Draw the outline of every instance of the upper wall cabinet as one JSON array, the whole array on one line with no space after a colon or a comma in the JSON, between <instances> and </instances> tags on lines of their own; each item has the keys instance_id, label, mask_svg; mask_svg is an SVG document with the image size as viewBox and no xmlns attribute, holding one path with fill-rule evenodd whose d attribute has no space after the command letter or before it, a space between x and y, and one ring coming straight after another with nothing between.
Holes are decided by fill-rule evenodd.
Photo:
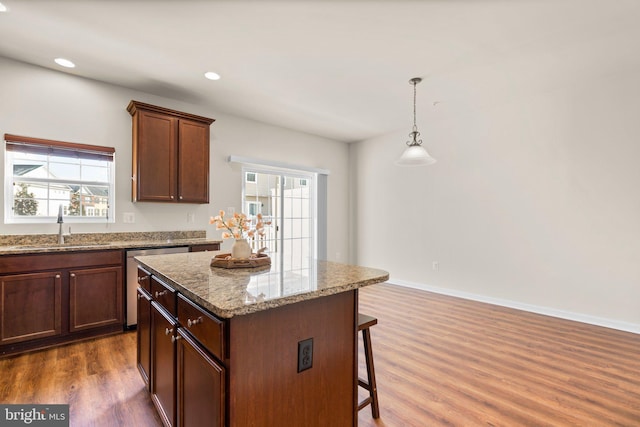
<instances>
[{"instance_id":1,"label":"upper wall cabinet","mask_svg":"<svg viewBox=\"0 0 640 427\"><path fill-rule=\"evenodd\" d=\"M132 201L183 203L209 203L209 144L210 126L214 119L194 115L131 100L127 108L133 119L132 194Z\"/></svg>"}]
</instances>

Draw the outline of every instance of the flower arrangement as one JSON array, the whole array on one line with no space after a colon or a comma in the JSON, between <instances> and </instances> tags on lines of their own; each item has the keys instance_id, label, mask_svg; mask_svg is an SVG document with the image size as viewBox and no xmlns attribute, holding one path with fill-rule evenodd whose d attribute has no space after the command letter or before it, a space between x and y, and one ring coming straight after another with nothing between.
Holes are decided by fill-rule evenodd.
<instances>
[{"instance_id":1,"label":"flower arrangement","mask_svg":"<svg viewBox=\"0 0 640 427\"><path fill-rule=\"evenodd\" d=\"M261 214L256 215L257 220L255 226L252 227L254 221L250 219L243 213L235 213L229 218L225 218L225 214L224 210L219 210L219 216L211 217L209 223L211 224L215 224L217 230L227 230L222 233L222 239L234 238L236 239L251 238L255 236L255 235L264 236L264 225Z\"/></svg>"}]
</instances>

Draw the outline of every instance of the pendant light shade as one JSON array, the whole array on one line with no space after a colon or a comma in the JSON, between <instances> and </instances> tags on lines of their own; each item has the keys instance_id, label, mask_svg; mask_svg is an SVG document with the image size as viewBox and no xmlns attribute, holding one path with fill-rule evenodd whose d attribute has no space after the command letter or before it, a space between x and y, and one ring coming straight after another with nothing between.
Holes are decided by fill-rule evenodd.
<instances>
[{"instance_id":1,"label":"pendant light shade","mask_svg":"<svg viewBox=\"0 0 640 427\"><path fill-rule=\"evenodd\" d=\"M430 156L426 150L422 145L422 140L418 139L420 135L417 129L416 120L416 85L423 80L420 78L413 78L408 82L413 85L413 126L412 131L409 135L411 139L406 142L407 147L399 159L395 163L401 166L413 166L430 165L435 163L437 160Z\"/></svg>"},{"instance_id":2,"label":"pendant light shade","mask_svg":"<svg viewBox=\"0 0 640 427\"><path fill-rule=\"evenodd\" d=\"M409 145L402 154L400 158L396 162L397 165L404 166L411 166L430 165L436 163L436 159L430 156L426 149L422 145L416 144L418 145Z\"/></svg>"}]
</instances>

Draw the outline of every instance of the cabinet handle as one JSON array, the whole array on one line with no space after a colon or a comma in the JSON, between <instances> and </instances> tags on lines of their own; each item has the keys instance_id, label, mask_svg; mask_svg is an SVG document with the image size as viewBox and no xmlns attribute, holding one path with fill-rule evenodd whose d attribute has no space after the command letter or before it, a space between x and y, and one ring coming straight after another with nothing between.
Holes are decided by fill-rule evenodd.
<instances>
[{"instance_id":1,"label":"cabinet handle","mask_svg":"<svg viewBox=\"0 0 640 427\"><path fill-rule=\"evenodd\" d=\"M188 318L187 325L190 329L191 327L203 322L203 318L202 317L198 317L198 318L192 321L193 320L189 319Z\"/></svg>"},{"instance_id":2,"label":"cabinet handle","mask_svg":"<svg viewBox=\"0 0 640 427\"><path fill-rule=\"evenodd\" d=\"M155 293L155 297L157 298L161 296L166 295L168 292L168 290L164 290L159 292L157 290Z\"/></svg>"},{"instance_id":3,"label":"cabinet handle","mask_svg":"<svg viewBox=\"0 0 640 427\"><path fill-rule=\"evenodd\" d=\"M149 276L145 276L141 277L138 277L137 279L138 283L142 283L141 282L149 279Z\"/></svg>"},{"instance_id":4,"label":"cabinet handle","mask_svg":"<svg viewBox=\"0 0 640 427\"><path fill-rule=\"evenodd\" d=\"M177 335L179 336L172 336L171 338L171 342L174 343L178 340L181 339L181 336Z\"/></svg>"},{"instance_id":5,"label":"cabinet handle","mask_svg":"<svg viewBox=\"0 0 640 427\"><path fill-rule=\"evenodd\" d=\"M141 298L141 296L138 292L137 297L137 299L140 300Z\"/></svg>"},{"instance_id":6,"label":"cabinet handle","mask_svg":"<svg viewBox=\"0 0 640 427\"><path fill-rule=\"evenodd\" d=\"M169 335L173 333L173 329L172 328L170 329L171 328L166 328L165 331L165 335Z\"/></svg>"}]
</instances>

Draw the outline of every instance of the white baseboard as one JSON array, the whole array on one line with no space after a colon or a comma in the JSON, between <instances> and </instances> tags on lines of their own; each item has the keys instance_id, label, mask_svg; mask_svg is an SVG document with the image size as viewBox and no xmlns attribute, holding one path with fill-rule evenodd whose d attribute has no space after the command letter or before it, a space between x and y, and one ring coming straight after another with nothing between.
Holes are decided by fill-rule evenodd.
<instances>
[{"instance_id":1,"label":"white baseboard","mask_svg":"<svg viewBox=\"0 0 640 427\"><path fill-rule=\"evenodd\" d=\"M461 298L470 300L492 304L550 316L618 330L640 334L640 324L625 322L578 313L564 311L547 307L532 305L509 300L500 299L446 288L435 287L424 284L394 279L386 282L390 284L417 289Z\"/></svg>"}]
</instances>

